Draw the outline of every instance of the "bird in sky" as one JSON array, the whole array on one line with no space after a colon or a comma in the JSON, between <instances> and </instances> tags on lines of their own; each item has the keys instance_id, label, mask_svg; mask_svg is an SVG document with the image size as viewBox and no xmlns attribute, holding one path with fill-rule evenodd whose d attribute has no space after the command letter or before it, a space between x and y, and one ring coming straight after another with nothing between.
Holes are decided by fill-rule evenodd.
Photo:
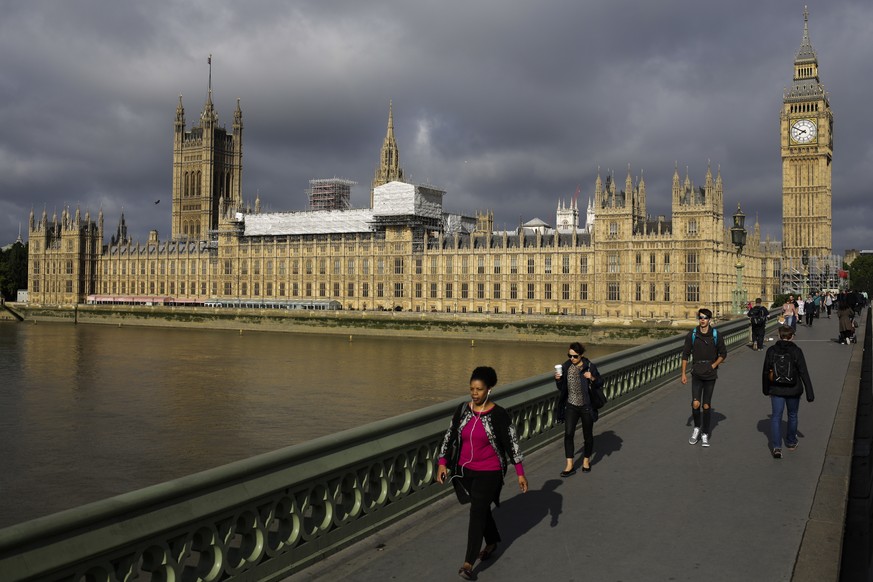
<instances>
[{"instance_id":1,"label":"bird in sky","mask_svg":"<svg viewBox=\"0 0 873 582\"><path fill-rule=\"evenodd\" d=\"M160 199L157 200L153 203L156 204L156 205L160 203Z\"/></svg>"}]
</instances>

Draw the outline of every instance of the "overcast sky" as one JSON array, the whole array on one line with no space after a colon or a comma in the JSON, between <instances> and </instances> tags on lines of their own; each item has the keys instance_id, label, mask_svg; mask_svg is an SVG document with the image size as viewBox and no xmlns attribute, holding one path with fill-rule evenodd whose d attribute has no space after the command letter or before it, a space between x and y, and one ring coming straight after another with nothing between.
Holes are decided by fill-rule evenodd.
<instances>
[{"instance_id":1,"label":"overcast sky","mask_svg":"<svg viewBox=\"0 0 873 582\"><path fill-rule=\"evenodd\" d=\"M498 229L538 217L553 225L558 199L570 199L579 185L584 204L593 194L595 176L611 169L623 187L629 162L634 176L645 173L649 214L669 214L674 163L701 185L709 161L723 176L727 216L741 203L752 224L758 215L763 234L781 240L781 177L779 116L784 88L791 83L794 57L803 36L803 2L790 0L665 0L413 1L307 0L118 2L111 0L5 2L0 32L0 245L14 241L21 223L25 239L29 210L60 212L64 205L106 214L106 230L113 230L123 207L134 240L144 240L150 228L166 238L170 231L173 117L181 93L189 128L198 118L207 93L207 57L211 52L214 99L221 124L231 125L236 98L240 98L244 121L243 197L252 201L259 192L266 211L304 210L309 179L335 177L353 179L352 206L365 207L386 127L389 98L393 103L401 165L409 179L445 189L444 209L467 214L491 208ZM810 4L810 36L835 116L833 179L833 246L840 255L847 248L873 248L873 116L873 1L829 0Z\"/></svg>"}]
</instances>

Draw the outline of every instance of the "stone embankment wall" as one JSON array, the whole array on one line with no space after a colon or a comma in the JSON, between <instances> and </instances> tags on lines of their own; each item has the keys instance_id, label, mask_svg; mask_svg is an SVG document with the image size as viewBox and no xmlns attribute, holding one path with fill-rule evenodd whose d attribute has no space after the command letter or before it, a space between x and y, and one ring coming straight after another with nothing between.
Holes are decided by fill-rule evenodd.
<instances>
[{"instance_id":1,"label":"stone embankment wall","mask_svg":"<svg viewBox=\"0 0 873 582\"><path fill-rule=\"evenodd\" d=\"M166 327L354 335L371 335L421 337L447 337L518 341L562 342L571 339L607 344L636 345L674 335L687 327L673 322L658 323L635 321L596 321L591 318L555 315L539 316L479 314L390 312L368 311L298 311L196 307L103 306L85 305L57 307L40 307L18 304L15 309L25 317L25 322L49 321L94 324Z\"/></svg>"}]
</instances>

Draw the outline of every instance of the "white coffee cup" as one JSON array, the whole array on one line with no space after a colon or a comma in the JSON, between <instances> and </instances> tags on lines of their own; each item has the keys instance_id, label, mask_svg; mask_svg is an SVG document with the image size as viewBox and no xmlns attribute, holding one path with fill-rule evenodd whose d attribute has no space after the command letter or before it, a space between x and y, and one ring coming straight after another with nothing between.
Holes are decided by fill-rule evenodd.
<instances>
[{"instance_id":1,"label":"white coffee cup","mask_svg":"<svg viewBox=\"0 0 873 582\"><path fill-rule=\"evenodd\" d=\"M562 366L561 364L557 364L555 365L554 366L556 375L561 376L562 374Z\"/></svg>"}]
</instances>

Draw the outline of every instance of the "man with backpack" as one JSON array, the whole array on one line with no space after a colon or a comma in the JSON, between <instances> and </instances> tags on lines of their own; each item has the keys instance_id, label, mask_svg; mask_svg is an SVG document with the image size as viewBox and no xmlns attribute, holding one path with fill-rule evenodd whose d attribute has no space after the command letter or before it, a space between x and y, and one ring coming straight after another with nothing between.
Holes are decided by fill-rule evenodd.
<instances>
[{"instance_id":1,"label":"man with backpack","mask_svg":"<svg viewBox=\"0 0 873 582\"><path fill-rule=\"evenodd\" d=\"M688 443L693 445L700 440L703 447L709 447L711 411L711 400L717 376L717 368L726 358L727 352L724 340L711 325L712 313L709 309L698 309L698 325L686 336L681 363L681 383L687 384L686 372L689 356L693 356L691 373L692 377L692 414L694 427Z\"/></svg>"},{"instance_id":2,"label":"man with backpack","mask_svg":"<svg viewBox=\"0 0 873 582\"><path fill-rule=\"evenodd\" d=\"M770 396L772 409L771 420L771 452L774 459L782 459L782 440L781 425L784 408L788 409L788 426L785 440L786 448L790 451L796 450L798 443L797 431L800 396L805 391L807 402L814 402L813 388L802 350L792 342L794 331L790 326L784 325L778 329L780 340L768 349L765 355L762 376L762 386L764 395Z\"/></svg>"},{"instance_id":3,"label":"man with backpack","mask_svg":"<svg viewBox=\"0 0 873 582\"><path fill-rule=\"evenodd\" d=\"M769 315L769 311L762 304L762 298L756 298L754 307L750 308L747 314L750 319L753 345L753 350L762 350L764 341L765 330L767 319Z\"/></svg>"}]
</instances>

